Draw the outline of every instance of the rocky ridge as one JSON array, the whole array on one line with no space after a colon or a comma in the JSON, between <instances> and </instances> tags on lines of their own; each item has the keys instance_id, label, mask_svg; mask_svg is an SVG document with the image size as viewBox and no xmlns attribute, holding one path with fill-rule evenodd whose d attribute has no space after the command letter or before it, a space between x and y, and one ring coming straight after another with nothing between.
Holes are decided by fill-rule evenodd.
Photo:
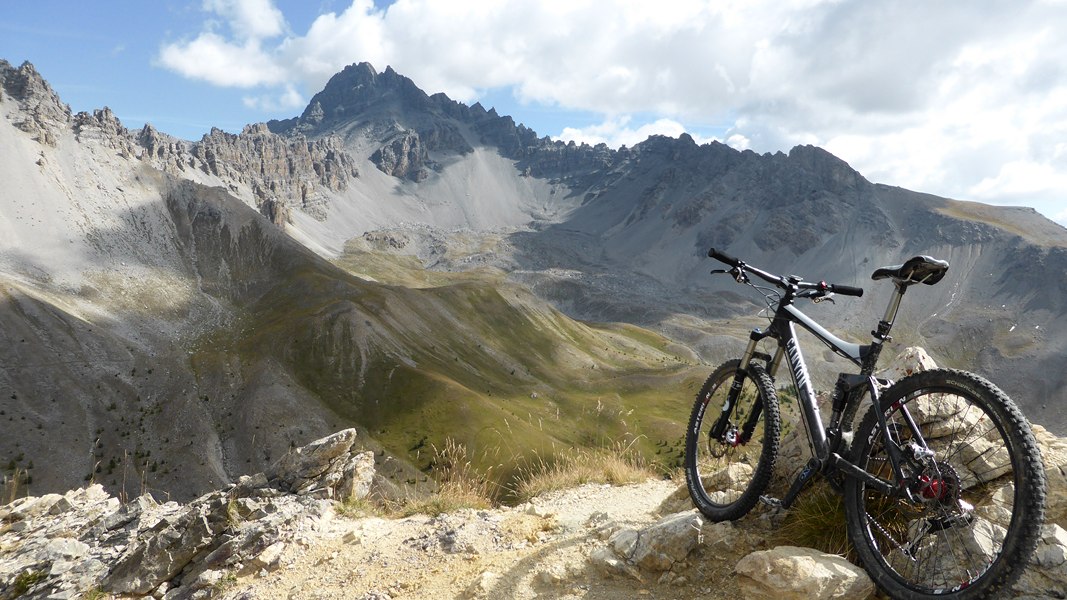
<instances>
[{"instance_id":1,"label":"rocky ridge","mask_svg":"<svg viewBox=\"0 0 1067 600\"><path fill-rule=\"evenodd\" d=\"M630 153L625 148L617 152L602 144L594 146L556 141L543 137L492 108L487 110L479 103L469 106L452 100L442 93L428 95L411 80L388 67L380 74L368 62L348 66L330 79L322 91L314 96L301 116L287 120L267 122L269 130L283 134L298 133L314 136L342 131L350 139L356 131L371 132L377 146L370 158L383 173L420 182L428 176L428 169L440 168L428 157L432 153L463 156L473 149L461 130L468 129L478 144L494 147L504 156L516 162L516 166L524 175L566 181L585 178L591 172L607 169L626 160Z\"/></svg>"},{"instance_id":2,"label":"rocky ridge","mask_svg":"<svg viewBox=\"0 0 1067 600\"><path fill-rule=\"evenodd\" d=\"M331 194L346 190L350 180L359 176L358 170L338 139L327 135L311 140L300 135L282 136L271 133L265 124L248 125L238 134L230 134L214 128L197 142L181 140L160 132L149 124L137 131L128 130L108 107L74 115L32 65L28 62L16 69L0 58L0 83L5 94L20 105L25 116L14 125L33 135L43 144L54 146L60 131L70 125L77 139L93 139L117 150L122 156L137 158L169 174L225 183L230 191L240 196L279 226L287 223L294 208L320 219L325 217L325 206Z\"/></svg>"},{"instance_id":3,"label":"rocky ridge","mask_svg":"<svg viewBox=\"0 0 1067 600\"><path fill-rule=\"evenodd\" d=\"M25 132L33 135L36 140L45 145L54 146L56 142L55 131L69 124L72 120L70 107L62 102L51 87L28 61L15 70L6 60L0 59L0 102L7 96L22 105L24 118L17 120L15 126Z\"/></svg>"}]
</instances>

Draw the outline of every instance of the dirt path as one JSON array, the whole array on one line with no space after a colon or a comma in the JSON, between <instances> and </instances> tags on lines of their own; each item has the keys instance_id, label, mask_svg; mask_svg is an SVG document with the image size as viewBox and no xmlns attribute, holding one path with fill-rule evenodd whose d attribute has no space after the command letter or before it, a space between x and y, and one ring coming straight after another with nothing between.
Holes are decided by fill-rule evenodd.
<instances>
[{"instance_id":1,"label":"dirt path","mask_svg":"<svg viewBox=\"0 0 1067 600\"><path fill-rule=\"evenodd\" d=\"M669 573L652 581L610 577L597 570L588 559L590 552L605 545L605 539L617 528L643 526L660 519L659 506L678 486L663 480L620 487L589 485L553 494L518 507L479 511L468 510L436 517L417 516L399 519L331 517L320 521L283 552L278 569L268 574L264 571L229 582L224 597L232 600L252 598L397 600L406 599L500 598L515 599L535 598L613 600L628 598L668 598L715 597L721 584L706 588L701 583L715 581L732 571L733 562L725 561L718 567L691 563L684 573Z\"/></svg>"}]
</instances>

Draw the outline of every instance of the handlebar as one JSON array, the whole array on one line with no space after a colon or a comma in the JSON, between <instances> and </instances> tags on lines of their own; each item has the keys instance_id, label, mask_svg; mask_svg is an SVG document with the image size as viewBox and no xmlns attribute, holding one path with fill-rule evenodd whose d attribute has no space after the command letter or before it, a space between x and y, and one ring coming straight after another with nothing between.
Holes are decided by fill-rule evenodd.
<instances>
[{"instance_id":1,"label":"handlebar","mask_svg":"<svg viewBox=\"0 0 1067 600\"><path fill-rule=\"evenodd\" d=\"M744 263L738 259L716 250L715 248L710 248L708 252L708 256L735 268L743 265Z\"/></svg>"},{"instance_id":2,"label":"handlebar","mask_svg":"<svg viewBox=\"0 0 1067 600\"><path fill-rule=\"evenodd\" d=\"M842 285L840 284L828 284L829 291L833 293L849 296L862 297L864 289L858 287Z\"/></svg>"},{"instance_id":3,"label":"handlebar","mask_svg":"<svg viewBox=\"0 0 1067 600\"><path fill-rule=\"evenodd\" d=\"M838 284L828 284L823 281L817 283L800 281L799 279L776 275L746 264L745 262L715 249L711 248L708 252L708 256L726 264L732 268L731 272L738 280L749 273L753 274L768 282L780 288L788 290L792 285L798 290L815 290L823 294L833 293L848 296L862 297L864 289L857 287Z\"/></svg>"}]
</instances>

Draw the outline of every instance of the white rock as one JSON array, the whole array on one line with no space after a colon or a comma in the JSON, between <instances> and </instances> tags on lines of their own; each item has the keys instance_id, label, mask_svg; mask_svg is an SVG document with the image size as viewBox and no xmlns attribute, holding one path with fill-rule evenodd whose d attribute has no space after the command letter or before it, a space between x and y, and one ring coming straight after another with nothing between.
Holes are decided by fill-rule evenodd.
<instances>
[{"instance_id":1,"label":"white rock","mask_svg":"<svg viewBox=\"0 0 1067 600\"><path fill-rule=\"evenodd\" d=\"M495 587L502 577L500 574L490 571L483 571L472 584L468 590L468 597L475 598L488 597L492 597L493 591Z\"/></svg>"},{"instance_id":2,"label":"white rock","mask_svg":"<svg viewBox=\"0 0 1067 600\"><path fill-rule=\"evenodd\" d=\"M283 542L276 542L265 549L251 561L250 565L256 570L262 569L273 570L277 569L280 563L282 557L286 549L286 544Z\"/></svg>"},{"instance_id":3,"label":"white rock","mask_svg":"<svg viewBox=\"0 0 1067 600\"><path fill-rule=\"evenodd\" d=\"M871 597L875 590L873 583L862 569L850 563L840 556L823 553L813 549L788 546L780 546L770 550L753 552L740 560L735 568L742 597L754 600L819 600L838 599L859 600Z\"/></svg>"}]
</instances>

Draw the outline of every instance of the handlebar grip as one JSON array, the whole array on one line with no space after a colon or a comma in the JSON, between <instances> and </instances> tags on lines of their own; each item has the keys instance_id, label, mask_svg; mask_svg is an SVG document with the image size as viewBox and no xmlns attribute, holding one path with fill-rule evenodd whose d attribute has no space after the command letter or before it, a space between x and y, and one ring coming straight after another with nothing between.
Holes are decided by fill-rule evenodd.
<instances>
[{"instance_id":1,"label":"handlebar grip","mask_svg":"<svg viewBox=\"0 0 1067 600\"><path fill-rule=\"evenodd\" d=\"M836 294L860 297L863 295L863 289L861 288L850 286L834 284L828 286L830 291Z\"/></svg>"},{"instance_id":2,"label":"handlebar grip","mask_svg":"<svg viewBox=\"0 0 1067 600\"><path fill-rule=\"evenodd\" d=\"M732 267L737 267L743 263L738 259L718 251L714 248L710 248L708 252L708 256L726 264Z\"/></svg>"}]
</instances>

